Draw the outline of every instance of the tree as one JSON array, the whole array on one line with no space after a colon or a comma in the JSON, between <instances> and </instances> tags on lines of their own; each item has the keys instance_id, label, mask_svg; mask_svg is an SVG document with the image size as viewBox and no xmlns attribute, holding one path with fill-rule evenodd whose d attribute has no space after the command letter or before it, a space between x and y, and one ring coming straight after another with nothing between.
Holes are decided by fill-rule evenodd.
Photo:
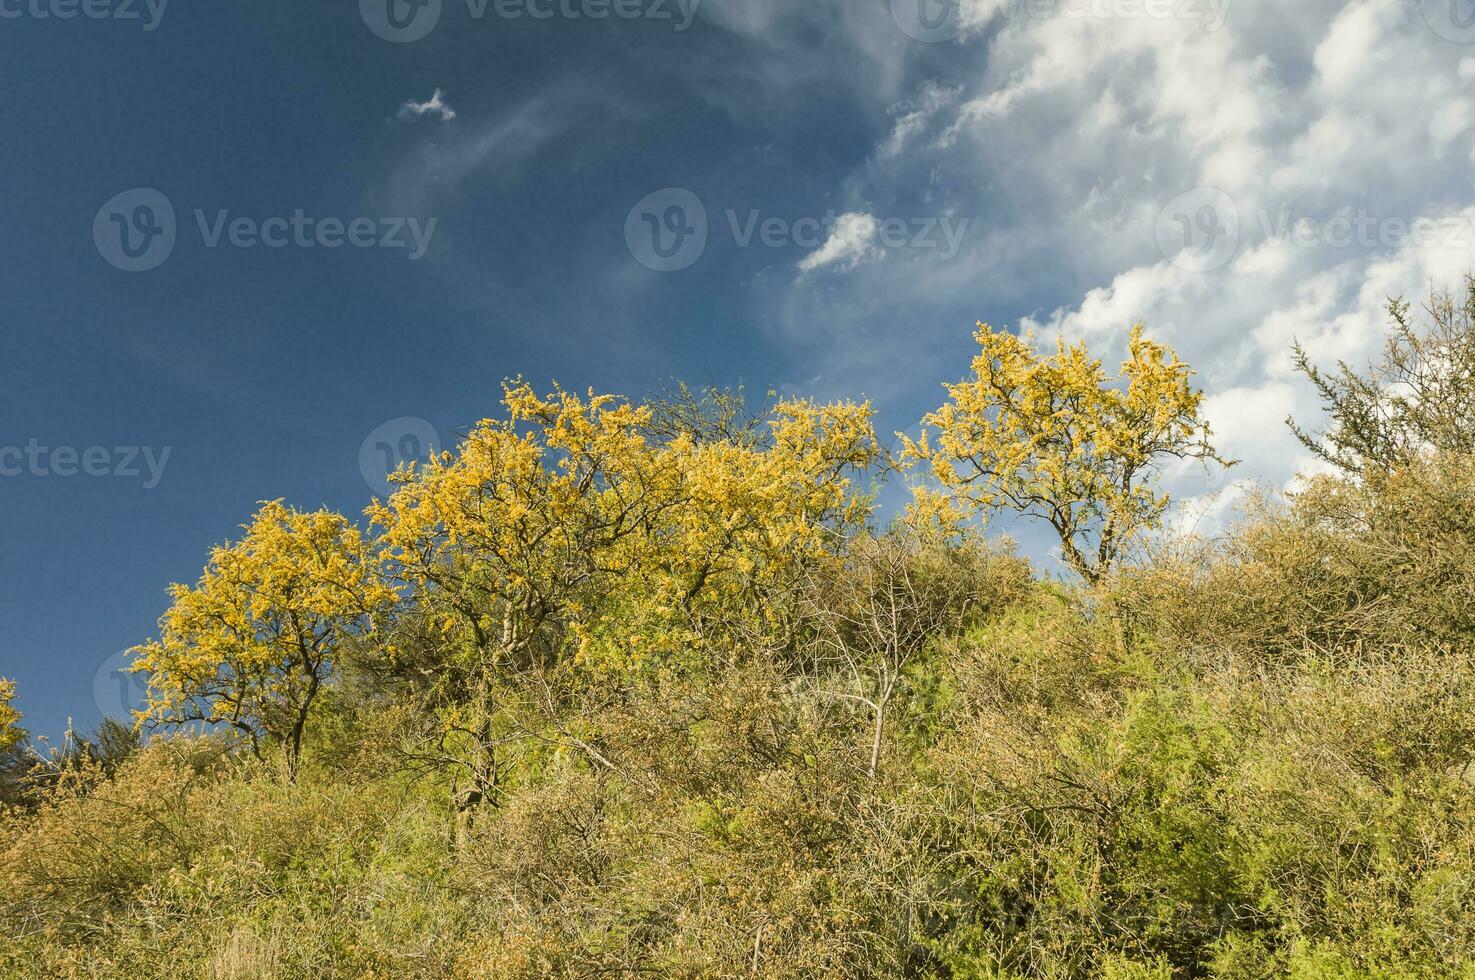
<instances>
[{"instance_id":1,"label":"tree","mask_svg":"<svg viewBox=\"0 0 1475 980\"><path fill-rule=\"evenodd\" d=\"M697 395L685 389L648 405L590 392L585 397L559 389L542 397L520 380L504 384L504 417L479 422L458 449L396 475L401 487L368 509L385 565L414 595L413 647L434 646L438 669L415 678L422 724L408 755L415 765L446 768L470 784L453 802L460 811L495 800L523 726L504 692L567 667L633 671L725 646L757 617L775 617L775 597L809 563L834 554L849 528L869 513L850 481L878 455L868 405L781 401L753 420L735 393ZM391 650L390 659L416 657L417 650Z\"/></svg>"},{"instance_id":2,"label":"tree","mask_svg":"<svg viewBox=\"0 0 1475 980\"><path fill-rule=\"evenodd\" d=\"M265 740L282 747L290 776L295 774L311 709L331 674L335 657L346 644L370 632L377 612L395 598L383 582L357 528L342 516L325 511L301 513L277 501L263 504L239 541L214 548L200 581L193 587L177 584L170 588L173 604L160 620L160 638L133 649L132 670L148 674L148 703L138 716L139 724L181 724L194 721L232 727L244 735L258 758Z\"/></svg>"},{"instance_id":3,"label":"tree","mask_svg":"<svg viewBox=\"0 0 1475 980\"><path fill-rule=\"evenodd\" d=\"M366 512L379 532L378 544L388 567L416 590L417 604L431 615L446 635L464 631L476 652L516 669L556 657L571 620L631 564L632 555L626 543L659 518L658 509L672 505L675 470L652 466L640 430L649 415L613 396L579 396L559 390L543 399L522 382L504 384L505 418L478 422L456 453L441 453L422 469L408 468L396 477L403 484L384 504L376 500Z\"/></svg>"},{"instance_id":4,"label":"tree","mask_svg":"<svg viewBox=\"0 0 1475 980\"><path fill-rule=\"evenodd\" d=\"M752 411L744 388L728 389L710 387L694 390L684 382L678 381L646 399L651 417L644 430L656 443L669 444L684 436L699 444L723 442L747 448L761 445L764 440L765 422L778 398L771 389L759 411Z\"/></svg>"},{"instance_id":5,"label":"tree","mask_svg":"<svg viewBox=\"0 0 1475 980\"><path fill-rule=\"evenodd\" d=\"M1467 277L1465 294L1458 302L1448 293L1434 293L1423 307L1430 324L1421 329L1402 298L1389 301L1391 328L1381 359L1361 375L1342 361L1334 373L1325 373L1311 363L1309 355L1298 343L1294 349L1295 365L1314 385L1332 422L1327 432L1309 433L1290 418L1288 423L1301 442L1317 456L1348 474L1376 475L1417 464L1434 453L1475 454L1475 278Z\"/></svg>"},{"instance_id":6,"label":"tree","mask_svg":"<svg viewBox=\"0 0 1475 980\"><path fill-rule=\"evenodd\" d=\"M926 417L919 441L906 440L904 459L928 463L943 491L918 491L918 510L987 517L1008 507L1048 523L1058 535L1065 563L1092 584L1109 571L1135 536L1158 524L1171 498L1152 487L1159 463L1164 458L1193 459L1230 466L1211 446L1209 425L1201 416L1203 395L1189 384L1192 373L1170 348L1147 339L1140 324L1131 329L1128 356L1117 379L1108 379L1099 359L1090 356L1083 341L1069 347L1060 341L1053 357L1037 353L1028 334L1023 339L980 323L975 336L982 350L972 363L974 378L946 386L950 401Z\"/></svg>"},{"instance_id":7,"label":"tree","mask_svg":"<svg viewBox=\"0 0 1475 980\"><path fill-rule=\"evenodd\" d=\"M835 545L828 532L864 517L865 506L851 491L850 475L877 457L869 405L820 405L798 400L778 402L757 427L741 420L733 402L705 403L688 393L653 407L590 392L586 398L558 389L544 398L518 380L504 386L505 418L480 421L459 449L399 475L402 486L387 500L368 509L387 565L415 590L417 605L431 613L448 636L462 635L480 659L514 671L554 663L568 654L626 662L651 660L689 645L738 599L762 591L804 559Z\"/></svg>"},{"instance_id":8,"label":"tree","mask_svg":"<svg viewBox=\"0 0 1475 980\"><path fill-rule=\"evenodd\" d=\"M727 438L704 438L699 434L684 434L662 446L662 455L674 458L681 475L681 505L673 520L647 543L649 572L642 583L647 609L670 609L673 615L651 620L658 630L665 618L677 627L671 638L679 644L712 648L741 646L761 635L779 647L791 644L796 623L792 599L803 576L817 566L839 561L846 543L871 515L871 499L856 492L854 480L880 460L869 403L842 402L822 405L800 399L780 400L764 412L756 429L740 427Z\"/></svg>"},{"instance_id":9,"label":"tree","mask_svg":"<svg viewBox=\"0 0 1475 980\"><path fill-rule=\"evenodd\" d=\"M12 704L16 692L14 682L0 678L0 751L7 750L24 740L26 734L18 726L21 716L20 712L15 709Z\"/></svg>"}]
</instances>

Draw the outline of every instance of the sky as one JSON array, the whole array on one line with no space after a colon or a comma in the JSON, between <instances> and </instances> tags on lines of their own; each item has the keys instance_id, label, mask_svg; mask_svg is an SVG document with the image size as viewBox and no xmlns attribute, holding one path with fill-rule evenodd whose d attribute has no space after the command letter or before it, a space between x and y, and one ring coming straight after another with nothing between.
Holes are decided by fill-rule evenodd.
<instances>
[{"instance_id":1,"label":"sky","mask_svg":"<svg viewBox=\"0 0 1475 980\"><path fill-rule=\"evenodd\" d=\"M194 582L207 555L269 498L359 515L391 462L445 445L496 407L503 377L640 395L676 379L830 398L870 397L884 433L910 429L968 369L974 321L1076 341L1116 363L1135 320L1197 367L1214 430L1235 471L1167 473L1195 527L1219 519L1256 483L1282 489L1311 464L1283 423L1288 415L1316 421L1316 402L1288 358L1298 339L1316 360L1363 362L1382 341L1387 297L1460 284L1475 255L1475 7L1462 0L569 0L0 0L0 196L0 676L15 678L27 728L49 736L125 712L140 692L118 672L124 650L153 636L169 582Z\"/></svg>"}]
</instances>

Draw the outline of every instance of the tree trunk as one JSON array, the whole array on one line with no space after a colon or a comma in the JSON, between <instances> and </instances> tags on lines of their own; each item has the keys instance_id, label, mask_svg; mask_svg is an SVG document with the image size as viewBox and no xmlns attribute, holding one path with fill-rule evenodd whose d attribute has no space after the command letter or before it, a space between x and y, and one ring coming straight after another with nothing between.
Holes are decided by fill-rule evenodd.
<instances>
[{"instance_id":1,"label":"tree trunk","mask_svg":"<svg viewBox=\"0 0 1475 980\"><path fill-rule=\"evenodd\" d=\"M882 745L886 705L886 698L881 698L875 706L873 734L869 770L869 775L872 779L877 775Z\"/></svg>"}]
</instances>

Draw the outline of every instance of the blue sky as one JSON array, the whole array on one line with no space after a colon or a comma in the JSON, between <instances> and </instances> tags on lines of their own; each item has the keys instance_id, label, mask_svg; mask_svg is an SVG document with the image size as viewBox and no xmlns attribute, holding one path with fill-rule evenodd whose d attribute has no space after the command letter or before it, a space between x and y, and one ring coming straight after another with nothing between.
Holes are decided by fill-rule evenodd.
<instances>
[{"instance_id":1,"label":"blue sky","mask_svg":"<svg viewBox=\"0 0 1475 980\"><path fill-rule=\"evenodd\" d=\"M810 0L443 0L420 6L389 0L284 2L0 0L0 164L6 221L0 240L0 676L15 677L29 728L55 735L70 715L85 729L124 698L110 671L119 651L152 635L169 581L194 581L206 554L268 497L357 514L371 493L375 454L453 435L494 408L503 376L638 394L671 378L875 400L883 430L907 429L966 368L974 319L1090 342L1110 359L1137 318L1198 366L1228 452L1246 461L1230 480L1167 474L1210 520L1255 482L1284 487L1304 465L1280 420L1313 407L1284 356L1293 337L1321 356L1359 358L1376 345L1384 297L1454 280L1470 268L1475 45L1465 0L1275 3L1258 0Z\"/></svg>"}]
</instances>

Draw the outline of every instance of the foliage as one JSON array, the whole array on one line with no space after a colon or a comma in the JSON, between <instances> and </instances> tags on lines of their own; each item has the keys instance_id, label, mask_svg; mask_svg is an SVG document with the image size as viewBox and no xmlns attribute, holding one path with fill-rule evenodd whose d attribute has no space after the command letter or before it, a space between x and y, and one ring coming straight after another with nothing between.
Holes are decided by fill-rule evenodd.
<instances>
[{"instance_id":1,"label":"foliage","mask_svg":"<svg viewBox=\"0 0 1475 980\"><path fill-rule=\"evenodd\" d=\"M24 739L24 732L17 726L22 716L12 705L15 694L15 686L13 682L0 678L0 751L5 751L18 744Z\"/></svg>"},{"instance_id":2,"label":"foliage","mask_svg":"<svg viewBox=\"0 0 1475 980\"><path fill-rule=\"evenodd\" d=\"M1419 463L1317 477L1292 497L1262 496L1218 539L1160 539L1141 563L1121 560L1127 526L1156 519L1150 448L1180 437L1210 455L1184 368L1159 347L1140 347L1126 392L1107 389L1099 366L1074 347L1039 362L1013 338L982 336L1042 404L1069 388L1088 420L1010 417L1042 437L1020 465L1041 493L1106 492L1100 472L1046 482L1057 455L1125 477L1142 495L1086 529L1117 541L1072 584L1037 578L1024 560L928 512L878 534L852 482L876 455L866 406L781 402L752 416L734 394L679 391L643 404L508 385L505 420L490 421L370 510L380 536L368 543L342 518L267 505L239 544L218 548L198 587L177 590L161 639L143 650L156 685L153 719L234 711L260 739L297 745L289 773L240 749L227 724L139 739L115 723L45 753L0 756L0 975L20 977L817 977L937 980L1329 980L1475 977L1475 493L1475 457L1431 446ZM989 394L973 389L933 416L933 427L962 438ZM1135 443L1154 389L1179 427ZM311 719L312 739L290 742L291 718ZM959 499L996 492L958 478Z\"/></svg>"},{"instance_id":3,"label":"foliage","mask_svg":"<svg viewBox=\"0 0 1475 980\"><path fill-rule=\"evenodd\" d=\"M1429 323L1421 326L1411 314L1408 302L1398 298L1389 302L1391 328L1381 359L1361 374L1342 361L1331 375L1317 368L1299 343L1294 349L1295 364L1317 390L1332 425L1324 434L1309 433L1291 420L1289 424L1302 443L1321 458L1346 473L1382 473L1417 465L1433 454L1475 455L1475 319L1475 277L1467 277L1463 296L1434 292L1423 307Z\"/></svg>"},{"instance_id":4,"label":"foliage","mask_svg":"<svg viewBox=\"0 0 1475 980\"><path fill-rule=\"evenodd\" d=\"M160 621L161 638L135 648L131 669L148 675L148 704L138 717L141 724L179 724L191 721L226 725L244 734L258 756L264 739L280 744L290 769L295 768L313 703L330 677L335 657L343 645L370 632L375 611L393 598L381 580L358 530L343 517L328 512L300 513L278 501L264 504L239 541L215 548L199 582L193 587L176 584L170 590L173 603Z\"/></svg>"},{"instance_id":5,"label":"foliage","mask_svg":"<svg viewBox=\"0 0 1475 980\"><path fill-rule=\"evenodd\" d=\"M1244 520L1227 535L1213 541L1179 542L1175 551L1161 550L1149 564L1125 570L1105 593L1119 613L1168 647L1226 651L1241 657L1276 660L1364 647L1429 646L1459 648L1475 637L1475 506L1475 458L1443 455L1425 467L1405 470L1369 481L1324 477L1310 481L1291 503L1261 497L1249 503Z\"/></svg>"},{"instance_id":6,"label":"foliage","mask_svg":"<svg viewBox=\"0 0 1475 980\"><path fill-rule=\"evenodd\" d=\"M1001 606L1024 591L1028 568L1006 551L995 556L967 539L961 545L934 533L920 532L904 523L882 537L860 536L850 543L843 560L814 573L807 581L805 615L811 626L815 665L821 675L846 682L833 696L855 702L869 711L873 720L868 774L875 777L880 761L888 709L906 678L907 667L932 643L956 633L987 610Z\"/></svg>"},{"instance_id":7,"label":"foliage","mask_svg":"<svg viewBox=\"0 0 1475 980\"><path fill-rule=\"evenodd\" d=\"M461 634L478 656L512 669L551 665L567 655L639 666L711 641L710 633L734 608L757 608L755 600L834 548L838 533L864 519L866 506L852 491L850 474L869 465L877 454L868 406L848 403L824 406L797 400L779 402L765 420L767 431L712 429L694 424L702 418L591 393L586 399L561 390L540 398L526 383L512 382L504 388L505 419L479 422L456 454L445 453L423 470L402 473L403 486L387 501L370 507L387 564L416 591L416 603L447 635Z\"/></svg>"},{"instance_id":8,"label":"foliage","mask_svg":"<svg viewBox=\"0 0 1475 980\"><path fill-rule=\"evenodd\" d=\"M975 336L982 349L973 362L974 378L946 386L950 402L926 417L921 440L906 442L906 457L927 463L955 505L985 517L1006 507L1047 522L1058 535L1065 563L1091 583L1117 563L1134 536L1158 523L1170 500L1150 482L1163 458L1197 459L1231 466L1211 448L1209 427L1201 416L1203 395L1190 386L1191 371L1171 349L1147 339L1140 324L1130 331L1129 356L1118 379L1110 379L1082 341L1067 348L1061 340L1053 357L1036 353L1029 336L1022 338L980 323ZM934 496L921 502L936 507L945 503Z\"/></svg>"}]
</instances>

